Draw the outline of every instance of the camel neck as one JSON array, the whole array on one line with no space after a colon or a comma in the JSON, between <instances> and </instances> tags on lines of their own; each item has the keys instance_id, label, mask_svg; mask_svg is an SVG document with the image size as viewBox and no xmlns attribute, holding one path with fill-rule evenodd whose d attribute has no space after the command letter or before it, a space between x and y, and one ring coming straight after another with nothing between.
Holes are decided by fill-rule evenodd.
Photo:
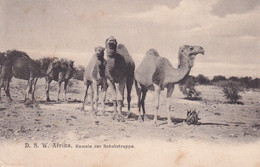
<instances>
[{"instance_id":1,"label":"camel neck","mask_svg":"<svg viewBox=\"0 0 260 167\"><path fill-rule=\"evenodd\" d=\"M116 50L111 49L107 48L106 50L108 50L106 52L108 57L110 58L114 58L116 54Z\"/></svg>"},{"instance_id":2,"label":"camel neck","mask_svg":"<svg viewBox=\"0 0 260 167\"><path fill-rule=\"evenodd\" d=\"M191 66L189 60L188 60L181 55L179 55L179 64L177 69L173 68L170 70L168 76L171 76L167 79L170 80L167 82L173 83L177 83L179 82L184 78L189 75L191 68Z\"/></svg>"}]
</instances>

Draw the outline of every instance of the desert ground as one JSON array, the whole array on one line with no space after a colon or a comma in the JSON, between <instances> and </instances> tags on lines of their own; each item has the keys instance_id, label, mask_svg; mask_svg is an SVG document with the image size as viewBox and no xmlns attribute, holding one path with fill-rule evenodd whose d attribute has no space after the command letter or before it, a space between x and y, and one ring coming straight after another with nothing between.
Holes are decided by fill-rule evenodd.
<instances>
[{"instance_id":1,"label":"desert ground","mask_svg":"<svg viewBox=\"0 0 260 167\"><path fill-rule=\"evenodd\" d=\"M190 139L214 142L240 142L245 143L258 141L260 136L260 90L248 90L241 93L244 105L232 104L228 104L222 93L221 88L214 86L196 86L197 90L201 92L202 99L198 101L194 101L186 100L179 90L178 84L176 85L172 101L171 115L174 125L168 126L166 122L166 112L165 106L166 102L165 95L165 91L161 94L159 113L159 118L160 126L156 127L152 121L154 112L153 97L152 93L148 92L146 100L146 111L150 120L141 123L137 119L138 110L135 90L133 85L131 107L132 117L124 122L119 122L111 118L113 109L111 105L109 90L107 95L106 116L95 116L90 111L90 106L88 102L87 112L81 111L82 104L85 88L82 81L71 79L69 86L67 95L69 102L57 102L57 88L58 86L56 82L51 82L50 97L53 102L45 102L44 78L38 80L36 94L36 103L30 106L25 106L23 102L26 85L26 81L13 78L10 86L10 90L13 100L9 104L2 89L2 102L0 105L0 142L35 141L48 141L57 142L82 141L94 140L98 142L112 142L121 139L135 139L139 140L146 139L157 140L169 142L173 142L182 139ZM199 110L199 125L188 125L184 122L186 117L187 110ZM126 114L128 108L124 107L122 111ZM63 90L60 95L63 99ZM125 99L125 107L127 105Z\"/></svg>"}]
</instances>

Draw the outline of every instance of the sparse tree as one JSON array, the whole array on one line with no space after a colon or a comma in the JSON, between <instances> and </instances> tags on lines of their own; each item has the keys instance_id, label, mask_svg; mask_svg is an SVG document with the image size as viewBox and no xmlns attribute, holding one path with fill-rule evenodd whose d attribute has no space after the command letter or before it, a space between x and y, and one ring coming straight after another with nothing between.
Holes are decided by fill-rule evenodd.
<instances>
[{"instance_id":1,"label":"sparse tree","mask_svg":"<svg viewBox=\"0 0 260 167\"><path fill-rule=\"evenodd\" d=\"M197 100L201 98L199 97L201 94L200 92L196 91L195 87L196 85L196 78L193 76L188 76L186 79L182 80L179 84L180 90L186 97L186 99L193 100Z\"/></svg>"},{"instance_id":2,"label":"sparse tree","mask_svg":"<svg viewBox=\"0 0 260 167\"><path fill-rule=\"evenodd\" d=\"M242 91L241 85L237 82L231 81L226 81L224 82L223 82L221 86L222 86L224 94L224 97L225 95L226 99L228 99L230 103L234 104L238 104L239 103L238 100L242 98L241 97L238 93Z\"/></svg>"}]
</instances>

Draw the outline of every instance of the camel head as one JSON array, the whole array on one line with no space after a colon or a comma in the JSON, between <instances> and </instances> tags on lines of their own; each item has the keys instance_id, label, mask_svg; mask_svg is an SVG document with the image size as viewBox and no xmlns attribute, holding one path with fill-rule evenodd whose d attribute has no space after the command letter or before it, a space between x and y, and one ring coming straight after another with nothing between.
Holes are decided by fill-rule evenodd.
<instances>
[{"instance_id":1,"label":"camel head","mask_svg":"<svg viewBox=\"0 0 260 167\"><path fill-rule=\"evenodd\" d=\"M72 69L75 67L73 67L74 65L74 61L73 60L69 60L68 63L68 67Z\"/></svg>"},{"instance_id":2,"label":"camel head","mask_svg":"<svg viewBox=\"0 0 260 167\"><path fill-rule=\"evenodd\" d=\"M100 46L99 46L95 48L95 53L99 61L100 60L104 58L104 50L106 49Z\"/></svg>"},{"instance_id":3,"label":"camel head","mask_svg":"<svg viewBox=\"0 0 260 167\"><path fill-rule=\"evenodd\" d=\"M57 60L59 59L55 57L51 59L47 67L47 69L45 75L47 76L48 75L54 70L60 67L60 63L61 64L59 60Z\"/></svg>"},{"instance_id":4,"label":"camel head","mask_svg":"<svg viewBox=\"0 0 260 167\"><path fill-rule=\"evenodd\" d=\"M5 53L4 52L0 52L0 67L2 65L5 59Z\"/></svg>"},{"instance_id":5,"label":"camel head","mask_svg":"<svg viewBox=\"0 0 260 167\"><path fill-rule=\"evenodd\" d=\"M107 54L109 57L113 56L116 52L117 47L117 43L116 39L112 36L110 36L110 37L106 39L105 44Z\"/></svg>"},{"instance_id":6,"label":"camel head","mask_svg":"<svg viewBox=\"0 0 260 167\"><path fill-rule=\"evenodd\" d=\"M77 76L76 75L76 69L74 67L74 61L72 60L70 60L66 63L68 63L68 69L70 70L72 78L73 77Z\"/></svg>"},{"instance_id":7,"label":"camel head","mask_svg":"<svg viewBox=\"0 0 260 167\"><path fill-rule=\"evenodd\" d=\"M183 64L187 65L185 64L187 63L190 68L192 68L194 64L194 60L196 55L201 54L205 55L204 54L204 50L203 47L199 46L195 46L183 45L184 46L180 46L179 51L179 64L180 62L179 66Z\"/></svg>"}]
</instances>

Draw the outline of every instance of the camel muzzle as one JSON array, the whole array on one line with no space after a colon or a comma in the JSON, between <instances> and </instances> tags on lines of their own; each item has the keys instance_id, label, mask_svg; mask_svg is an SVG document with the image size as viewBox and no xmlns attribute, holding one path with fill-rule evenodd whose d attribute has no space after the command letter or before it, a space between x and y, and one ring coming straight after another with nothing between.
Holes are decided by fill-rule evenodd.
<instances>
[{"instance_id":1,"label":"camel muzzle","mask_svg":"<svg viewBox=\"0 0 260 167\"><path fill-rule=\"evenodd\" d=\"M200 54L204 55L205 53L204 48L202 47L200 47L198 53L199 54Z\"/></svg>"}]
</instances>

